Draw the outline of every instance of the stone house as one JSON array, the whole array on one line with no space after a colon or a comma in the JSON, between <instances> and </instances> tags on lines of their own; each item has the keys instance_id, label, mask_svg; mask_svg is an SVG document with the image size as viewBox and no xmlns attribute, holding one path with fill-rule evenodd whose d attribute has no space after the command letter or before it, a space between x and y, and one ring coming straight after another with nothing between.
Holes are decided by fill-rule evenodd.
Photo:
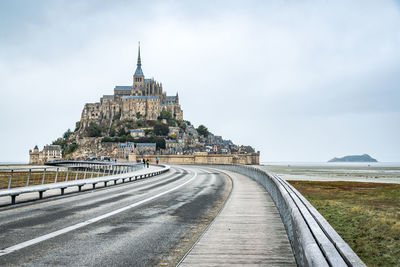
<instances>
[{"instance_id":1,"label":"stone house","mask_svg":"<svg viewBox=\"0 0 400 267\"><path fill-rule=\"evenodd\" d=\"M138 154L142 155L146 154L150 155L154 155L156 152L156 143L136 143L136 150Z\"/></svg>"},{"instance_id":2,"label":"stone house","mask_svg":"<svg viewBox=\"0 0 400 267\"><path fill-rule=\"evenodd\" d=\"M48 161L58 160L62 159L62 149L60 145L48 145L44 146L43 150L39 152L38 146L36 145L33 150L29 150L29 155L30 157L29 164L42 164Z\"/></svg>"},{"instance_id":3,"label":"stone house","mask_svg":"<svg viewBox=\"0 0 400 267\"><path fill-rule=\"evenodd\" d=\"M137 138L144 137L145 135L145 131L142 129L132 129L131 131L130 129L130 134L133 138Z\"/></svg>"}]
</instances>

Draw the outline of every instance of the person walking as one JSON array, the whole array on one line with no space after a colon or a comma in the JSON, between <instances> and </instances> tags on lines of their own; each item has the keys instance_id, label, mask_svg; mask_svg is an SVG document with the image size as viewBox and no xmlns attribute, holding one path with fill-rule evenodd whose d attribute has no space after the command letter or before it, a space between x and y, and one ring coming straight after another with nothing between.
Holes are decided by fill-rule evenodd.
<instances>
[{"instance_id":1,"label":"person walking","mask_svg":"<svg viewBox=\"0 0 400 267\"><path fill-rule=\"evenodd\" d=\"M146 167L146 162L144 158L143 157L142 163L143 161L143 166Z\"/></svg>"},{"instance_id":2,"label":"person walking","mask_svg":"<svg viewBox=\"0 0 400 267\"><path fill-rule=\"evenodd\" d=\"M147 164L147 168L149 168L150 160L148 158L146 162Z\"/></svg>"},{"instance_id":3,"label":"person walking","mask_svg":"<svg viewBox=\"0 0 400 267\"><path fill-rule=\"evenodd\" d=\"M159 158L157 156L156 161L157 166L159 163Z\"/></svg>"}]
</instances>

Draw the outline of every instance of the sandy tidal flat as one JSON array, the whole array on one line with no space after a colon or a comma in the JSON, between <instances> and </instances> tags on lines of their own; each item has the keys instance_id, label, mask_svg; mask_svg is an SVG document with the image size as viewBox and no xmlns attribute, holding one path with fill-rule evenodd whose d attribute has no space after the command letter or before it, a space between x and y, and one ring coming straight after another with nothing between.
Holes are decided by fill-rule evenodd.
<instances>
[{"instance_id":1,"label":"sandy tidal flat","mask_svg":"<svg viewBox=\"0 0 400 267\"><path fill-rule=\"evenodd\" d=\"M320 165L293 165L289 164L275 165L261 165L261 167L280 176L282 178L286 180L327 181L350 181L367 182L390 183L400 183L400 167L395 166L391 167L371 166L343 166L331 165L328 163L322 166Z\"/></svg>"}]
</instances>

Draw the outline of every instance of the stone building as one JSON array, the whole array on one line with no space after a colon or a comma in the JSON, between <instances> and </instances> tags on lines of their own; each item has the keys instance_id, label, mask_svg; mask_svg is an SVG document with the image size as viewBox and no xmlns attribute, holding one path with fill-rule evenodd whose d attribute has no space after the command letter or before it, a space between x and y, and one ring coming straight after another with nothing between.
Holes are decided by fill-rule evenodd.
<instances>
[{"instance_id":1,"label":"stone building","mask_svg":"<svg viewBox=\"0 0 400 267\"><path fill-rule=\"evenodd\" d=\"M130 142L125 142L127 143L120 143L117 148L117 158L122 159L127 159L129 158L129 154L134 152L134 143Z\"/></svg>"},{"instance_id":2,"label":"stone building","mask_svg":"<svg viewBox=\"0 0 400 267\"><path fill-rule=\"evenodd\" d=\"M85 130L91 122L104 125L110 125L115 115L121 119L137 119L156 120L163 110L169 111L174 118L178 120L183 120L183 112L180 106L178 93L174 96L167 96L163 89L162 83L155 81L154 78L149 79L145 78L142 67L140 52L140 45L139 45L136 71L133 76L132 85L124 86L115 86L113 95L103 95L98 103L86 103L81 116L80 131Z\"/></svg>"},{"instance_id":3,"label":"stone building","mask_svg":"<svg viewBox=\"0 0 400 267\"><path fill-rule=\"evenodd\" d=\"M142 129L131 129L130 131L130 135L135 138L137 138L144 137L145 135L145 131Z\"/></svg>"},{"instance_id":4,"label":"stone building","mask_svg":"<svg viewBox=\"0 0 400 267\"><path fill-rule=\"evenodd\" d=\"M147 155L154 155L156 152L156 143L136 143L136 149L138 154L142 155L146 154Z\"/></svg>"},{"instance_id":5,"label":"stone building","mask_svg":"<svg viewBox=\"0 0 400 267\"><path fill-rule=\"evenodd\" d=\"M44 146L43 150L39 152L38 146L36 145L33 150L29 150L29 155L30 157L29 164L42 164L47 161L58 160L62 159L62 150L60 145L48 145Z\"/></svg>"}]
</instances>

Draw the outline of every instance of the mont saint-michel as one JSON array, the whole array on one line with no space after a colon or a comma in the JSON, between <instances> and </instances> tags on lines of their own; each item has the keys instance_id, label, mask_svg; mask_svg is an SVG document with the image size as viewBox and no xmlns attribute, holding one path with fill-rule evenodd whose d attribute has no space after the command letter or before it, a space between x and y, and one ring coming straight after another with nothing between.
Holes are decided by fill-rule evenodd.
<instances>
[{"instance_id":1,"label":"mont saint-michel","mask_svg":"<svg viewBox=\"0 0 400 267\"><path fill-rule=\"evenodd\" d=\"M145 158L155 159L157 157L166 163L225 163L259 164L259 152L256 153L252 147L235 145L232 141L211 133L205 125L200 125L196 128L188 120L184 120L183 113L179 100L178 92L174 95L167 95L161 83L152 78L146 78L143 71L139 43L136 69L133 75L131 85L116 85L113 94L102 96L98 102L85 104L82 112L81 119L77 122L74 132L68 129L61 138L54 141L51 145L46 145L41 152L37 146L29 151L31 164L43 163L47 161L62 159L110 159L136 161Z\"/></svg>"}]
</instances>

